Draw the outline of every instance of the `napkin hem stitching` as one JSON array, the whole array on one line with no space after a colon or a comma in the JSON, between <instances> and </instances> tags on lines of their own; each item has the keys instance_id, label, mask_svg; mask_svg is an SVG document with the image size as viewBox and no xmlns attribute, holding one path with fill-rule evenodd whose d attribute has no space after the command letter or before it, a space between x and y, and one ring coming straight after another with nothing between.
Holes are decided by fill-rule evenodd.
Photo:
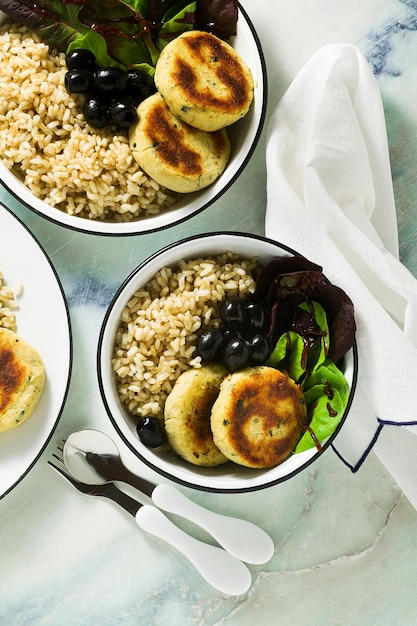
<instances>
[{"instance_id":1,"label":"napkin hem stitching","mask_svg":"<svg viewBox=\"0 0 417 626\"><path fill-rule=\"evenodd\" d=\"M379 424L377 430L372 438L370 443L361 456L358 461L354 466L346 460L336 449L332 443L331 447L337 456L352 472L352 473L356 473L361 467L372 450L378 439L381 433L385 423L382 423L377 417Z\"/></svg>"},{"instance_id":2,"label":"napkin hem stitching","mask_svg":"<svg viewBox=\"0 0 417 626\"><path fill-rule=\"evenodd\" d=\"M340 454L332 443L331 446L336 455L352 472L352 473L356 473L361 467L371 451L375 445L381 433L384 426L393 426L400 427L413 426L417 426L417 420L408 421L400 422L396 422L382 419L377 417L378 427L369 444L359 459L357 463L353 465L346 460L341 453Z\"/></svg>"},{"instance_id":3,"label":"napkin hem stitching","mask_svg":"<svg viewBox=\"0 0 417 626\"><path fill-rule=\"evenodd\" d=\"M399 422L387 420L384 420L380 418L377 418L377 421L383 426L387 425L390 426L416 426L417 424L417 420L405 421Z\"/></svg>"}]
</instances>

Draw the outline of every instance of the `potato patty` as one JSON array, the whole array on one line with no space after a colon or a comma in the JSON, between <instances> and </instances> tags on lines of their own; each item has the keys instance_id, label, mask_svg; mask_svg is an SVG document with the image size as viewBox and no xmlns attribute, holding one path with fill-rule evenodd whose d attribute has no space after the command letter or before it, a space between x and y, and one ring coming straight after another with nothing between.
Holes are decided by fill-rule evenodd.
<instances>
[{"instance_id":1,"label":"potato patty","mask_svg":"<svg viewBox=\"0 0 417 626\"><path fill-rule=\"evenodd\" d=\"M30 417L39 399L43 389L45 380L44 366L41 358L36 350L14 332L4 328L0 328L0 432L10 430L20 425Z\"/></svg>"},{"instance_id":2,"label":"potato patty","mask_svg":"<svg viewBox=\"0 0 417 626\"><path fill-rule=\"evenodd\" d=\"M300 387L287 375L274 368L263 366L242 369L226 377L221 384L219 395L212 408L211 419L211 426L214 442L226 457L238 464L254 468L264 468L273 467L286 460L292 453L308 425L306 406Z\"/></svg>"},{"instance_id":3,"label":"potato patty","mask_svg":"<svg viewBox=\"0 0 417 626\"><path fill-rule=\"evenodd\" d=\"M160 94L156 93L145 100L138 107L138 122L131 127L129 137L132 154L142 169L161 185L173 191L184 193L197 191L211 185L223 172L230 156L230 143L225 129L210 133L196 129L183 122L170 111Z\"/></svg>"},{"instance_id":4,"label":"potato patty","mask_svg":"<svg viewBox=\"0 0 417 626\"><path fill-rule=\"evenodd\" d=\"M210 33L199 31L189 31L177 37L164 48L157 62L154 76L156 87L173 113L191 126L210 132L229 126L246 115L253 100L254 88L253 80L249 67L229 44Z\"/></svg>"},{"instance_id":5,"label":"potato patty","mask_svg":"<svg viewBox=\"0 0 417 626\"><path fill-rule=\"evenodd\" d=\"M198 369L187 370L178 378L166 401L164 418L167 437L171 448L185 460L195 465L206 466L214 466L224 463L228 460L214 444L210 424L210 414L212 406L218 395L221 382L228 372L221 366L214 365Z\"/></svg>"}]
</instances>

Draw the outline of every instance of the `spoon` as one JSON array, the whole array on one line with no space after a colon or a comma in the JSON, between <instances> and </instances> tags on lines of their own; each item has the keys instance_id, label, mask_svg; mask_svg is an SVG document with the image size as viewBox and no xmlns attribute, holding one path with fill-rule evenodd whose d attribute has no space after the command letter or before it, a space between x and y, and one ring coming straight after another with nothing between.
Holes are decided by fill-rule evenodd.
<instances>
[{"instance_id":1,"label":"spoon","mask_svg":"<svg viewBox=\"0 0 417 626\"><path fill-rule=\"evenodd\" d=\"M237 558L248 563L257 564L265 563L273 557L274 545L270 536L262 529L249 521L227 516L213 512L191 501L176 488L166 484L155 485L131 472L123 463L116 443L107 434L94 430L83 430L71 434L64 445L63 456L65 464L75 478L88 484L105 484L106 482L119 481L129 484L151 498L154 504L159 508L170 513L177 514L193 522L208 532L224 549Z\"/></svg>"},{"instance_id":2,"label":"spoon","mask_svg":"<svg viewBox=\"0 0 417 626\"><path fill-rule=\"evenodd\" d=\"M62 462L58 465L49 460L48 464L63 477L82 493L91 496L100 496L112 500L133 516L139 528L163 540L180 551L191 562L202 577L215 588L223 593L230 595L240 595L248 591L252 583L252 577L247 565L220 547L200 541L180 529L157 508L153 506L140 503L122 491L112 482L99 485L89 485L79 481L73 477Z\"/></svg>"}]
</instances>

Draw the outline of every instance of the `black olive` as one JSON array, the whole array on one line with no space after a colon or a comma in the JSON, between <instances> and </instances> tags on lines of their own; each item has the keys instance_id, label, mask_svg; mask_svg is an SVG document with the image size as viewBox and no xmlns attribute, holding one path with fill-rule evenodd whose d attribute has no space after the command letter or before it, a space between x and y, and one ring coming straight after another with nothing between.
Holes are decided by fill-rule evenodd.
<instances>
[{"instance_id":1,"label":"black olive","mask_svg":"<svg viewBox=\"0 0 417 626\"><path fill-rule=\"evenodd\" d=\"M252 364L257 365L261 365L265 364L271 352L271 347L269 339L263 335L256 335L248 342L250 353L250 360Z\"/></svg>"},{"instance_id":2,"label":"black olive","mask_svg":"<svg viewBox=\"0 0 417 626\"><path fill-rule=\"evenodd\" d=\"M156 448L163 444L165 440L165 434L163 425L159 419L154 417L142 417L137 425L137 433L141 442L148 448Z\"/></svg>"},{"instance_id":3,"label":"black olive","mask_svg":"<svg viewBox=\"0 0 417 626\"><path fill-rule=\"evenodd\" d=\"M239 328L242 323L244 314L244 310L245 306L244 301L237 297L233 296L225 300L222 310L222 318L226 326L230 327Z\"/></svg>"},{"instance_id":4,"label":"black olive","mask_svg":"<svg viewBox=\"0 0 417 626\"><path fill-rule=\"evenodd\" d=\"M66 59L66 64L68 69L88 69L91 71L95 71L96 67L96 58L94 54L90 50L86 49L79 48L74 50L67 54Z\"/></svg>"},{"instance_id":5,"label":"black olive","mask_svg":"<svg viewBox=\"0 0 417 626\"><path fill-rule=\"evenodd\" d=\"M97 70L95 74L95 88L99 91L106 93L125 90L128 81L126 72L122 69L117 67L108 67Z\"/></svg>"},{"instance_id":6,"label":"black olive","mask_svg":"<svg viewBox=\"0 0 417 626\"><path fill-rule=\"evenodd\" d=\"M119 127L122 128L127 128L134 124L137 120L137 112L135 106L129 102L119 101L115 101L110 107L109 112L111 121Z\"/></svg>"},{"instance_id":7,"label":"black olive","mask_svg":"<svg viewBox=\"0 0 417 626\"><path fill-rule=\"evenodd\" d=\"M223 335L223 343L224 345L234 339L241 338L241 334L237 328L232 328L226 327L222 329Z\"/></svg>"},{"instance_id":8,"label":"black olive","mask_svg":"<svg viewBox=\"0 0 417 626\"><path fill-rule=\"evenodd\" d=\"M242 332L247 338L256 334L264 333L268 330L269 316L266 309L262 304L254 302L248 302L245 307L242 324Z\"/></svg>"},{"instance_id":9,"label":"black olive","mask_svg":"<svg viewBox=\"0 0 417 626\"><path fill-rule=\"evenodd\" d=\"M83 111L85 119L89 125L95 128L102 128L109 124L108 104L106 100L97 95L93 95L86 99L84 104Z\"/></svg>"},{"instance_id":10,"label":"black olive","mask_svg":"<svg viewBox=\"0 0 417 626\"><path fill-rule=\"evenodd\" d=\"M94 75L92 71L85 69L71 69L66 72L65 77L65 86L68 92L73 93L79 93L84 94L90 92L93 87L94 83Z\"/></svg>"},{"instance_id":11,"label":"black olive","mask_svg":"<svg viewBox=\"0 0 417 626\"><path fill-rule=\"evenodd\" d=\"M250 350L247 342L242 337L231 341L224 347L223 354L223 364L231 373L248 365L250 357Z\"/></svg>"},{"instance_id":12,"label":"black olive","mask_svg":"<svg viewBox=\"0 0 417 626\"><path fill-rule=\"evenodd\" d=\"M219 328L213 327L203 332L198 338L196 344L196 354L201 357L202 361L206 362L214 360L218 355L223 342L223 332Z\"/></svg>"},{"instance_id":13,"label":"black olive","mask_svg":"<svg viewBox=\"0 0 417 626\"><path fill-rule=\"evenodd\" d=\"M129 97L137 104L138 104L155 92L153 81L147 74L135 68L127 70L127 86L126 90Z\"/></svg>"}]
</instances>

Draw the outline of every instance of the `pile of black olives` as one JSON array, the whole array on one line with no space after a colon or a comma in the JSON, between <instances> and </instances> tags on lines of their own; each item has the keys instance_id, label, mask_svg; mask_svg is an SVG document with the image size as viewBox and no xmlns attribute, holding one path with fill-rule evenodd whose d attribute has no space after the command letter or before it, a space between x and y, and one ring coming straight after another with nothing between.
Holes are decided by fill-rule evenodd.
<instances>
[{"instance_id":1,"label":"pile of black olives","mask_svg":"<svg viewBox=\"0 0 417 626\"><path fill-rule=\"evenodd\" d=\"M232 372L250 365L260 365L265 364L271 352L271 344L267 334L269 327L269 313L266 307L261 303L235 297L230 297L224 303L221 314L221 326L211 328L201 333L196 342L196 354L201 357L203 363L212 362L222 363L227 370Z\"/></svg>"},{"instance_id":2,"label":"pile of black olives","mask_svg":"<svg viewBox=\"0 0 417 626\"><path fill-rule=\"evenodd\" d=\"M83 106L83 113L88 124L95 128L101 128L113 124L120 128L127 128L136 122L137 118L136 108L141 102L155 91L152 79L145 73L135 68L124 70L118 67L109 67L99 68L96 63L95 55L87 49L76 49L66 55L67 72L65 76L65 86L69 93L84 94L86 97Z\"/></svg>"}]
</instances>

